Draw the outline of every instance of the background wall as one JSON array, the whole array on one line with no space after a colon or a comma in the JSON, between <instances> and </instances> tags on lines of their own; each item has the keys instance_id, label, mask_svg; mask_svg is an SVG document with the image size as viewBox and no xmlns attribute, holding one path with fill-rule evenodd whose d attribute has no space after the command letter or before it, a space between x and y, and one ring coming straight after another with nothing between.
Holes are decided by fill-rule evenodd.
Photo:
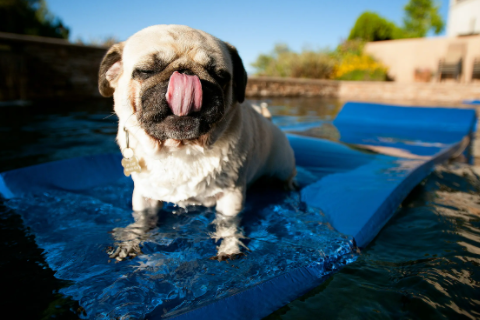
<instances>
[{"instance_id":1,"label":"background wall","mask_svg":"<svg viewBox=\"0 0 480 320\"><path fill-rule=\"evenodd\" d=\"M405 83L414 82L415 69L429 69L433 72L437 71L440 59L445 58L449 44L458 43L465 43L467 47L466 54L463 66L463 82L470 82L472 73L474 58L480 58L480 35L454 38L443 37L435 38L426 38L395 40L374 42L367 43L365 48L366 52L372 55L389 67L389 74L396 82Z\"/></svg>"},{"instance_id":2,"label":"background wall","mask_svg":"<svg viewBox=\"0 0 480 320\"><path fill-rule=\"evenodd\" d=\"M61 98L66 98L70 99L90 97L100 97L97 87L98 68L107 48L71 44L65 40L20 35L4 33L0 33L0 101L11 100L27 100Z\"/></svg>"}]
</instances>

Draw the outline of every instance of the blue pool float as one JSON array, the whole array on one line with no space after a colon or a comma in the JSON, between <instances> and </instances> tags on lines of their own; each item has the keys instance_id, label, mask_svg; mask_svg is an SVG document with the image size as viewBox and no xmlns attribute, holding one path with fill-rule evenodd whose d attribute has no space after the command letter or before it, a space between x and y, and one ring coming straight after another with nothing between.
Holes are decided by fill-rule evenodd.
<instances>
[{"instance_id":1,"label":"blue pool float","mask_svg":"<svg viewBox=\"0 0 480 320\"><path fill-rule=\"evenodd\" d=\"M0 177L0 194L7 199L7 204L19 213L36 238L37 245L44 249L46 260L57 278L71 281L72 285L60 291L78 300L87 313L81 317L104 319L128 315L134 318L163 319L261 319L317 286L341 267L354 261L360 248L366 247L393 215L408 193L432 171L435 165L454 157L462 157L470 162L468 150L476 128L475 109L417 108L364 103L347 103L330 126L333 131L329 140L310 137L311 132L328 123L306 123L283 126L295 152L301 191L282 194L278 191L259 195L255 190L248 195L243 224L250 252L247 257L227 264L207 259L215 254L215 243L207 236L214 211L199 209L192 212L166 216L150 239L146 240L142 249L144 254L128 261L109 263L103 247L115 244L108 231L131 222L131 205L129 198L133 186L129 178L124 177L119 154L91 156L43 164L2 173ZM163 210L178 213L170 204Z\"/></svg>"},{"instance_id":2,"label":"blue pool float","mask_svg":"<svg viewBox=\"0 0 480 320\"><path fill-rule=\"evenodd\" d=\"M480 100L476 99L471 99L473 100L466 100L462 102L465 104L476 105L480 105Z\"/></svg>"}]
</instances>

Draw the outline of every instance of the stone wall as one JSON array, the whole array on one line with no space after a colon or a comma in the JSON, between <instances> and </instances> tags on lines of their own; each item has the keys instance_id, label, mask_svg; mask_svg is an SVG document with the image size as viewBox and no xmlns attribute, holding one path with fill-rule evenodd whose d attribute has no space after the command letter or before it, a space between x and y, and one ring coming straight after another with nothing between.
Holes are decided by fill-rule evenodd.
<instances>
[{"instance_id":1,"label":"stone wall","mask_svg":"<svg viewBox=\"0 0 480 320\"><path fill-rule=\"evenodd\" d=\"M360 100L371 100L406 101L432 101L458 103L468 99L480 99L480 83L458 84L460 83L408 83L386 82L348 82L346 81L341 83L338 95L341 99Z\"/></svg>"},{"instance_id":2,"label":"stone wall","mask_svg":"<svg viewBox=\"0 0 480 320\"><path fill-rule=\"evenodd\" d=\"M264 77L249 77L246 93L247 97L286 97L309 96L332 98L338 97L339 87L341 83L337 81L304 79L286 78Z\"/></svg>"},{"instance_id":3,"label":"stone wall","mask_svg":"<svg viewBox=\"0 0 480 320\"><path fill-rule=\"evenodd\" d=\"M0 33L0 101L11 100L36 100L41 99L64 98L72 99L81 98L100 97L97 87L98 69L101 60L106 51L103 47L76 45L64 40L4 33Z\"/></svg>"},{"instance_id":4,"label":"stone wall","mask_svg":"<svg viewBox=\"0 0 480 320\"><path fill-rule=\"evenodd\" d=\"M247 86L247 96L252 98L259 97L280 97L313 96L333 98L338 98L346 100L358 100L373 101L377 100L386 101L436 101L448 103L458 103L467 99L480 99L480 83L470 83L466 84L454 83L408 83L384 82L340 81L297 79L261 77L250 77Z\"/></svg>"}]
</instances>

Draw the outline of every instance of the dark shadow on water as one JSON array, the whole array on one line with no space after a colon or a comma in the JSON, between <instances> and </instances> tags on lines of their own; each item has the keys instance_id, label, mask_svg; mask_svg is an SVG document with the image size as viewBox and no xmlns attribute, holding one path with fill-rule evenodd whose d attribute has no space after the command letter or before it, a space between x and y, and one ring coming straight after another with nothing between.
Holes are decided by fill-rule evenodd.
<instances>
[{"instance_id":1,"label":"dark shadow on water","mask_svg":"<svg viewBox=\"0 0 480 320\"><path fill-rule=\"evenodd\" d=\"M8 106L0 107L0 146L0 172L51 161L96 154L118 152L118 148L115 142L118 118L113 113L113 104L111 99L96 100L75 102L47 101L34 103L26 106Z\"/></svg>"},{"instance_id":2,"label":"dark shadow on water","mask_svg":"<svg viewBox=\"0 0 480 320\"><path fill-rule=\"evenodd\" d=\"M27 228L23 227L23 222L19 215L3 205L0 198L0 240L2 256L0 262L0 281L2 290L0 302L0 306L6 314L14 314L16 319L77 319L83 310L76 301L59 293L60 288L69 286L70 282L57 279L45 260L42 249L38 248L34 237Z\"/></svg>"},{"instance_id":3,"label":"dark shadow on water","mask_svg":"<svg viewBox=\"0 0 480 320\"><path fill-rule=\"evenodd\" d=\"M452 164L439 167L409 194L396 214L367 248L362 253L358 260L344 268L318 287L272 314L264 319L365 319L369 318L390 319L469 319L478 318L480 314L480 302L476 297L480 296L480 202L480 180L470 166L463 164Z\"/></svg>"}]
</instances>

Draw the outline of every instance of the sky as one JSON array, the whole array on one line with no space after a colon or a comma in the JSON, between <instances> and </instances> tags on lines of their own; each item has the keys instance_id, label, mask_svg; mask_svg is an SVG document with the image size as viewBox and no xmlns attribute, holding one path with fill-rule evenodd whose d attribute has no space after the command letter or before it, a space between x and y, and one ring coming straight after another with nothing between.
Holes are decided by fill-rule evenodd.
<instances>
[{"instance_id":1,"label":"sky","mask_svg":"<svg viewBox=\"0 0 480 320\"><path fill-rule=\"evenodd\" d=\"M306 47L313 49L334 48L347 37L358 16L365 11L373 11L400 25L404 13L403 8L409 0L339 0L335 1L315 0L238 1L186 0L85 0L81 1L47 0L50 11L61 19L70 29L70 40L74 41L80 38L86 41L113 36L120 40L125 40L134 33L146 27L157 24L180 24L203 30L236 46L249 73L255 70L249 65L255 61L260 53L270 53L276 43L286 43L292 50L299 51ZM438 0L441 4L441 14L447 22L448 8L448 0Z\"/></svg>"}]
</instances>

